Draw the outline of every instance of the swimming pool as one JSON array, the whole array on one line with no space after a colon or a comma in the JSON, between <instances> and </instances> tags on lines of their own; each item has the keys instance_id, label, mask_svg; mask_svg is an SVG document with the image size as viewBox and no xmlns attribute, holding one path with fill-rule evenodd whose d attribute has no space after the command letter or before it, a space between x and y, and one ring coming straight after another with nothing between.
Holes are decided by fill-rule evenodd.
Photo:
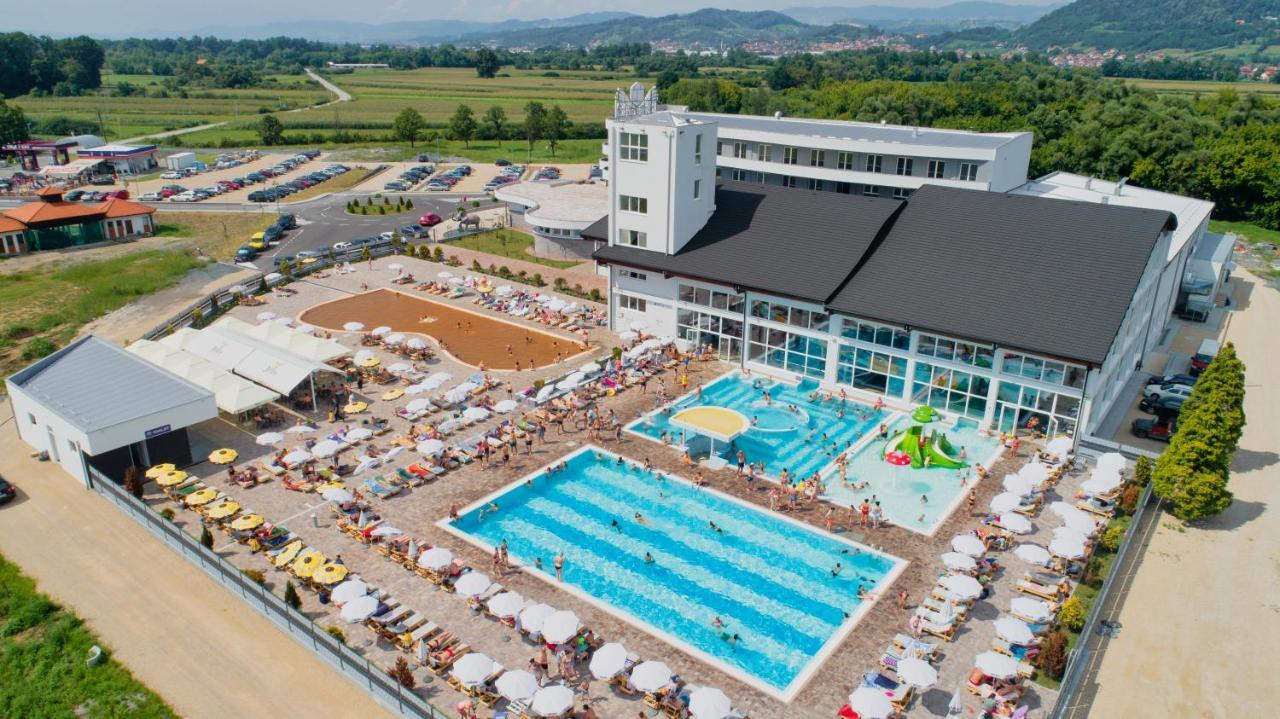
<instances>
[{"instance_id":1,"label":"swimming pool","mask_svg":"<svg viewBox=\"0 0 1280 719\"><path fill-rule=\"evenodd\" d=\"M488 550L505 539L513 559L531 568L539 557L550 573L553 557L562 550L567 559L561 586L775 696L788 701L870 606L857 598L858 585L880 593L906 564L901 560L761 510L743 501L626 462L619 464L617 456L588 445L566 459L566 470L523 479L474 504L456 521L443 520L439 525ZM500 505L497 513L481 518L477 509L491 501ZM724 621L724 630L712 626L715 616ZM831 573L838 561L843 569L837 576ZM736 646L727 638L738 634Z\"/></svg>"},{"instance_id":2,"label":"swimming pool","mask_svg":"<svg viewBox=\"0 0 1280 719\"><path fill-rule=\"evenodd\" d=\"M760 377L761 387L752 386L756 380L734 372L719 378L704 386L701 398L691 394L676 401L671 407L674 411L690 406L707 405L727 407L754 421L755 426L734 440L734 451L724 443L716 446L732 464L736 462L731 452L741 449L750 463L764 462L767 476L777 478L785 468L793 477L805 478L831 464L836 456L864 435L875 431L880 422L890 418L890 413L850 399L815 403L807 399L817 386L811 381L793 385ZM681 430L670 425L668 412L657 411L630 424L628 429L650 439L660 440L665 431L678 446ZM768 392L773 402L765 403L764 391Z\"/></svg>"}]
</instances>

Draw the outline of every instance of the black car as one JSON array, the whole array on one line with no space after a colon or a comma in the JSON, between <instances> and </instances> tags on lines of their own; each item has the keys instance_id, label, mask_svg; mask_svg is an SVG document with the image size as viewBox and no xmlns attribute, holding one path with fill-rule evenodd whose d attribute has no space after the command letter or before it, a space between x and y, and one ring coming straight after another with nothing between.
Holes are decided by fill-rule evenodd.
<instances>
[{"instance_id":1,"label":"black car","mask_svg":"<svg viewBox=\"0 0 1280 719\"><path fill-rule=\"evenodd\" d=\"M258 250L248 246L242 246L237 251L235 257L235 262L249 262L255 259L259 255Z\"/></svg>"},{"instance_id":2,"label":"black car","mask_svg":"<svg viewBox=\"0 0 1280 719\"><path fill-rule=\"evenodd\" d=\"M282 213L278 218L274 224L284 230L292 229L297 226L296 217L293 213Z\"/></svg>"},{"instance_id":3,"label":"black car","mask_svg":"<svg viewBox=\"0 0 1280 719\"><path fill-rule=\"evenodd\" d=\"M429 154L424 153L417 156L416 161L422 163L430 162L431 159Z\"/></svg>"},{"instance_id":4,"label":"black car","mask_svg":"<svg viewBox=\"0 0 1280 719\"><path fill-rule=\"evenodd\" d=\"M1133 420L1130 431L1137 437L1154 439L1168 443L1176 432L1176 420L1171 418L1165 419L1146 419L1141 418Z\"/></svg>"},{"instance_id":5,"label":"black car","mask_svg":"<svg viewBox=\"0 0 1280 719\"><path fill-rule=\"evenodd\" d=\"M275 243L279 241L282 235L283 231L278 225L272 225L265 229L263 233L263 239L269 243Z\"/></svg>"},{"instance_id":6,"label":"black car","mask_svg":"<svg viewBox=\"0 0 1280 719\"><path fill-rule=\"evenodd\" d=\"M66 192L63 196L63 200L72 202L79 201L81 197L87 193L83 190L76 189Z\"/></svg>"},{"instance_id":7,"label":"black car","mask_svg":"<svg viewBox=\"0 0 1280 719\"><path fill-rule=\"evenodd\" d=\"M1176 374L1172 375L1153 376L1147 381L1146 385L1158 384L1162 386L1171 384L1184 385L1190 387L1195 385L1197 377L1186 374Z\"/></svg>"},{"instance_id":8,"label":"black car","mask_svg":"<svg viewBox=\"0 0 1280 719\"><path fill-rule=\"evenodd\" d=\"M1166 397L1153 401L1149 398L1143 399L1139 404L1139 410L1162 417L1176 416L1180 411L1185 399L1180 397Z\"/></svg>"},{"instance_id":9,"label":"black car","mask_svg":"<svg viewBox=\"0 0 1280 719\"><path fill-rule=\"evenodd\" d=\"M12 500L16 497L16 488L4 478L0 477L0 504L4 504Z\"/></svg>"},{"instance_id":10,"label":"black car","mask_svg":"<svg viewBox=\"0 0 1280 719\"><path fill-rule=\"evenodd\" d=\"M499 159L495 161L495 165L502 167L508 166L512 164L510 160L504 159Z\"/></svg>"}]
</instances>

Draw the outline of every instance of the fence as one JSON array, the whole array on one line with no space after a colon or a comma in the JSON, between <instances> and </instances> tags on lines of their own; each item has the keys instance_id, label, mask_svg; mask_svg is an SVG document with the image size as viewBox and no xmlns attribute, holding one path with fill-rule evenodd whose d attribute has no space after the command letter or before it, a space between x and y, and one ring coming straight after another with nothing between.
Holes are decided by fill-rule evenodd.
<instances>
[{"instance_id":1,"label":"fence","mask_svg":"<svg viewBox=\"0 0 1280 719\"><path fill-rule=\"evenodd\" d=\"M1142 553L1142 545L1148 541L1160 517L1160 501L1155 499L1149 483L1140 496L1130 524L1116 552L1116 556L1081 631L1080 640L1069 656L1057 699L1049 714L1050 719L1082 719L1089 715L1096 689L1094 680L1112 631L1107 624L1107 617L1117 611L1127 589L1127 584Z\"/></svg>"},{"instance_id":2,"label":"fence","mask_svg":"<svg viewBox=\"0 0 1280 719\"><path fill-rule=\"evenodd\" d=\"M355 650L338 641L300 612L292 609L280 598L248 577L237 567L166 519L144 502L134 497L95 469L89 466L90 486L158 537L173 550L186 558L227 589L336 669L354 683L367 691L381 704L390 710L410 719L447 719L447 715L416 694L407 690Z\"/></svg>"}]
</instances>

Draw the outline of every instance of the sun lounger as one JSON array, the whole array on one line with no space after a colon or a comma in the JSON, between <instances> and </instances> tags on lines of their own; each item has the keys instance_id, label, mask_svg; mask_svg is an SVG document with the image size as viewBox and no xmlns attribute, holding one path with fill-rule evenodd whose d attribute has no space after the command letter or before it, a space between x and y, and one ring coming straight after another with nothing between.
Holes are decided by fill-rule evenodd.
<instances>
[{"instance_id":1,"label":"sun lounger","mask_svg":"<svg viewBox=\"0 0 1280 719\"><path fill-rule=\"evenodd\" d=\"M1021 662L1027 661L1038 652L1038 648L1026 646L1014 645L1009 642L998 637L994 637L992 641L992 649L997 652L1012 657Z\"/></svg>"},{"instance_id":2,"label":"sun lounger","mask_svg":"<svg viewBox=\"0 0 1280 719\"><path fill-rule=\"evenodd\" d=\"M404 605L398 604L379 616L370 617L367 621L370 628L376 630L391 624L398 622L413 612L410 608Z\"/></svg>"},{"instance_id":3,"label":"sun lounger","mask_svg":"<svg viewBox=\"0 0 1280 719\"><path fill-rule=\"evenodd\" d=\"M904 633L897 633L893 639L890 647L902 657L908 652L932 660L936 658L937 644L921 640Z\"/></svg>"},{"instance_id":4,"label":"sun lounger","mask_svg":"<svg viewBox=\"0 0 1280 719\"><path fill-rule=\"evenodd\" d=\"M963 621L966 615L967 605L959 604L954 604L943 598L932 596L921 602L920 607L929 611L938 616L945 617L949 615L955 617L958 621Z\"/></svg>"},{"instance_id":5,"label":"sun lounger","mask_svg":"<svg viewBox=\"0 0 1280 719\"><path fill-rule=\"evenodd\" d=\"M1113 502L1103 502L1094 497L1086 500L1077 501L1075 506L1080 509L1095 515L1107 518L1113 517L1115 512L1115 506Z\"/></svg>"},{"instance_id":6,"label":"sun lounger","mask_svg":"<svg viewBox=\"0 0 1280 719\"><path fill-rule=\"evenodd\" d=\"M437 663L428 665L429 670L435 675L440 676L447 672L455 662L470 651L469 645L464 643L455 646L447 657L440 659Z\"/></svg>"},{"instance_id":7,"label":"sun lounger","mask_svg":"<svg viewBox=\"0 0 1280 719\"><path fill-rule=\"evenodd\" d=\"M398 493L402 489L399 485L388 483L380 474L376 477L364 480L363 487L368 491L378 497L384 499L393 496Z\"/></svg>"},{"instance_id":8,"label":"sun lounger","mask_svg":"<svg viewBox=\"0 0 1280 719\"><path fill-rule=\"evenodd\" d=\"M1051 601L1056 601L1069 591L1065 578L1059 583L1044 583L1029 577L1023 577L1018 580L1015 586L1017 591Z\"/></svg>"},{"instance_id":9,"label":"sun lounger","mask_svg":"<svg viewBox=\"0 0 1280 719\"><path fill-rule=\"evenodd\" d=\"M935 622L922 618L920 625L921 631L940 638L948 642L953 639L956 628L955 622Z\"/></svg>"},{"instance_id":10,"label":"sun lounger","mask_svg":"<svg viewBox=\"0 0 1280 719\"><path fill-rule=\"evenodd\" d=\"M413 650L419 642L427 639L438 632L440 628L436 623L428 621L410 632L407 636L402 636L399 641L400 647L407 651Z\"/></svg>"}]
</instances>

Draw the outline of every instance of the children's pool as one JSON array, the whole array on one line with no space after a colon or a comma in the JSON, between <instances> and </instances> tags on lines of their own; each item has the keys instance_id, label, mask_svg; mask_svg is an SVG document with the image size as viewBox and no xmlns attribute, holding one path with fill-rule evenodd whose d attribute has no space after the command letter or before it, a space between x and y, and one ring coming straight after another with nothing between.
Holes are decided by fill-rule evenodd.
<instances>
[{"instance_id":1,"label":"children's pool","mask_svg":"<svg viewBox=\"0 0 1280 719\"><path fill-rule=\"evenodd\" d=\"M506 539L512 559L531 567L539 558L549 574L556 553L565 553L564 585L568 589L774 695L789 699L861 616L857 587L882 592L903 565L903 561L758 509L742 501L618 460L617 456L589 446L570 456L563 471L540 473L485 498L457 520L440 524L489 550ZM493 501L499 510L481 518L479 508ZM831 574L837 562L843 566L838 575ZM725 628L712 625L719 616Z\"/></svg>"}]
</instances>

